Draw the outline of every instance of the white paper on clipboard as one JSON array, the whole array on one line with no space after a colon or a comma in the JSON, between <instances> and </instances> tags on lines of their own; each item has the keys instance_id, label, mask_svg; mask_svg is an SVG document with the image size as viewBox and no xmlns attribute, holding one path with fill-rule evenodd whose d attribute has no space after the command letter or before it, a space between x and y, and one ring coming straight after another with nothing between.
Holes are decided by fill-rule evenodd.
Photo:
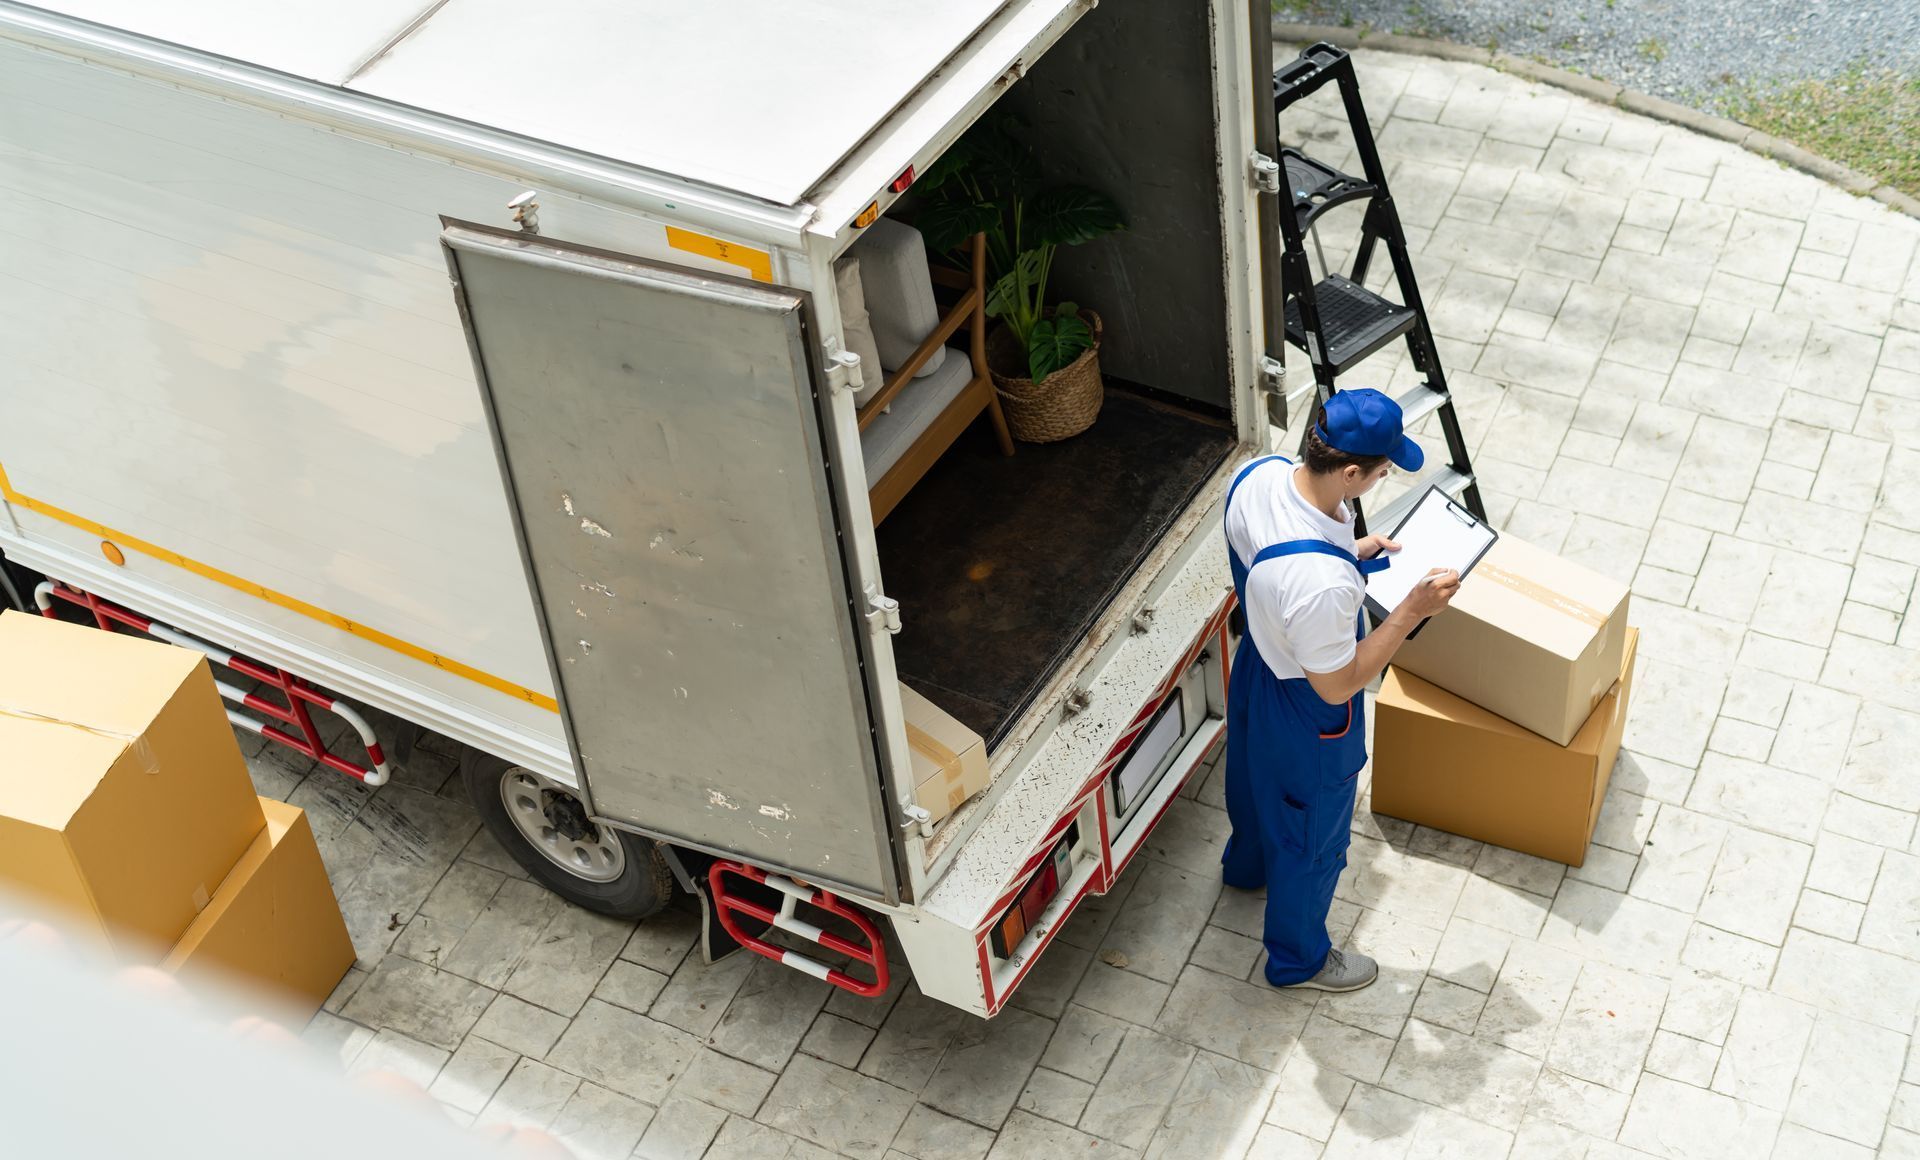
<instances>
[{"instance_id":1,"label":"white paper on clipboard","mask_svg":"<svg viewBox=\"0 0 1920 1160\"><path fill-rule=\"evenodd\" d=\"M1383 617L1399 606L1421 579L1435 568L1454 569L1464 577L1497 539L1497 533L1433 485L1389 537L1401 545L1401 550L1391 555L1391 566L1367 579L1367 599Z\"/></svg>"}]
</instances>

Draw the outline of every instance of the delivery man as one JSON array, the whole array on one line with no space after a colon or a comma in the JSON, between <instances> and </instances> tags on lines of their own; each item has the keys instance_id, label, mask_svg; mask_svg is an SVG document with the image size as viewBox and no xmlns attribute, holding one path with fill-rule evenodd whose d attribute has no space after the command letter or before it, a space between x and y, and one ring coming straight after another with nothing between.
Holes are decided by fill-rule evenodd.
<instances>
[{"instance_id":1,"label":"delivery man","mask_svg":"<svg viewBox=\"0 0 1920 1160\"><path fill-rule=\"evenodd\" d=\"M1395 467L1416 472L1425 456L1404 433L1402 411L1392 399L1370 388L1335 392L1310 428L1301 465L1277 454L1252 461L1232 480L1226 502L1225 527L1235 588L1246 616L1246 632L1233 661L1229 682L1225 792L1233 832L1222 857L1225 884L1242 889L1267 888L1264 929L1267 979L1276 986L1350 992L1370 984L1378 974L1373 959L1331 946L1325 921L1348 846L1359 771L1366 763L1363 690L1384 668L1411 630L1450 602L1459 585L1458 573L1435 569L1371 635L1361 619L1365 575L1385 568L1398 545L1377 534L1356 541L1349 502L1366 493Z\"/></svg>"}]
</instances>

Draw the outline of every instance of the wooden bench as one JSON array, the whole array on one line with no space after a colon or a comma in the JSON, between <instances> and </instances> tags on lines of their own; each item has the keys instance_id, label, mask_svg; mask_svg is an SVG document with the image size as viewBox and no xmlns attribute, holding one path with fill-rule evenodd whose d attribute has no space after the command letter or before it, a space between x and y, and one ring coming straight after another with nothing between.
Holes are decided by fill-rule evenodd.
<instances>
[{"instance_id":1,"label":"wooden bench","mask_svg":"<svg viewBox=\"0 0 1920 1160\"><path fill-rule=\"evenodd\" d=\"M1015 448L986 364L986 245L984 235L974 235L969 244L970 272L934 267L930 273L934 282L963 292L941 315L939 323L903 365L886 376L883 387L857 411L870 487L870 502L876 527L983 411L989 414L1002 454L1012 456ZM963 326L970 327L968 356L964 361L951 352L937 371L923 378L914 378L927 362ZM885 303L868 302L868 310L886 309Z\"/></svg>"}]
</instances>

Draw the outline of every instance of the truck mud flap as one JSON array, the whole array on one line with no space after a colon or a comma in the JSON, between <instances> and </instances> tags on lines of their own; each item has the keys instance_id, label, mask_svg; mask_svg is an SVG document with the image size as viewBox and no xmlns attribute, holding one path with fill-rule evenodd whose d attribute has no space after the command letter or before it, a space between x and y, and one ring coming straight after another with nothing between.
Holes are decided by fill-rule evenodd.
<instances>
[{"instance_id":1,"label":"truck mud flap","mask_svg":"<svg viewBox=\"0 0 1920 1160\"><path fill-rule=\"evenodd\" d=\"M698 899L701 917L700 949L704 963L713 964L745 948L725 930L717 917L709 880L710 868L717 859L708 854L662 844L661 848L671 870L681 887ZM782 903L779 892L761 883L743 883L736 892L771 910L777 910ZM771 923L754 921L750 916L736 915L735 924L754 937L764 936L771 927Z\"/></svg>"}]
</instances>

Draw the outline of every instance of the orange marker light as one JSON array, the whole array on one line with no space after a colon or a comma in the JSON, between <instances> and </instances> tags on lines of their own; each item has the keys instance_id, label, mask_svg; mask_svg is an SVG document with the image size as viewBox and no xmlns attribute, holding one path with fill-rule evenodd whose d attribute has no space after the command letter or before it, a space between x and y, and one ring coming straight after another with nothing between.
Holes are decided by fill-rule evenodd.
<instances>
[{"instance_id":1,"label":"orange marker light","mask_svg":"<svg viewBox=\"0 0 1920 1160\"><path fill-rule=\"evenodd\" d=\"M865 228L877 220L880 214L877 200L863 210L856 218L853 223L856 228Z\"/></svg>"},{"instance_id":2,"label":"orange marker light","mask_svg":"<svg viewBox=\"0 0 1920 1160\"><path fill-rule=\"evenodd\" d=\"M125 554L113 542L103 540L100 545L103 556L115 565L125 565Z\"/></svg>"}]
</instances>

